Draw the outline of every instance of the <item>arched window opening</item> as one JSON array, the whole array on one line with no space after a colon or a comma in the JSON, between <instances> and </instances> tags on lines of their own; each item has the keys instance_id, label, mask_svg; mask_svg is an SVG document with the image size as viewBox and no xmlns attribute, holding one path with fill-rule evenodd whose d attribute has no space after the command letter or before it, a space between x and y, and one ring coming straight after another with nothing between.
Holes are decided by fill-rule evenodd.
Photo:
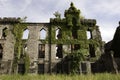
<instances>
[{"instance_id":1,"label":"arched window opening","mask_svg":"<svg viewBox=\"0 0 120 80\"><path fill-rule=\"evenodd\" d=\"M61 29L58 28L56 31L55 39L56 38L57 39L61 39L62 37Z\"/></svg>"},{"instance_id":2,"label":"arched window opening","mask_svg":"<svg viewBox=\"0 0 120 80\"><path fill-rule=\"evenodd\" d=\"M0 45L0 59L4 58L3 57L3 48L1 44Z\"/></svg>"},{"instance_id":3,"label":"arched window opening","mask_svg":"<svg viewBox=\"0 0 120 80\"><path fill-rule=\"evenodd\" d=\"M44 28L40 30L40 39L46 39L46 35L47 33L45 29Z\"/></svg>"},{"instance_id":4,"label":"arched window opening","mask_svg":"<svg viewBox=\"0 0 120 80\"><path fill-rule=\"evenodd\" d=\"M63 58L63 52L62 54L63 51L62 44L58 44L56 47L56 59L61 58Z\"/></svg>"},{"instance_id":5,"label":"arched window opening","mask_svg":"<svg viewBox=\"0 0 120 80\"><path fill-rule=\"evenodd\" d=\"M7 28L5 27L2 31L2 39L6 39L7 35Z\"/></svg>"},{"instance_id":6,"label":"arched window opening","mask_svg":"<svg viewBox=\"0 0 120 80\"><path fill-rule=\"evenodd\" d=\"M27 29L25 30L24 30L23 34L22 39L28 39L29 35L29 30Z\"/></svg>"}]
</instances>

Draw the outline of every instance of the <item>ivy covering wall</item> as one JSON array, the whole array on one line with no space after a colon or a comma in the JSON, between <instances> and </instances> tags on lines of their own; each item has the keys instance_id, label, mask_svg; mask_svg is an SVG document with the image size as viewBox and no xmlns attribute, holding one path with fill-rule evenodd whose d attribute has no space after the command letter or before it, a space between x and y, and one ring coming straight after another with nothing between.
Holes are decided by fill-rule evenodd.
<instances>
[{"instance_id":1,"label":"ivy covering wall","mask_svg":"<svg viewBox=\"0 0 120 80\"><path fill-rule=\"evenodd\" d=\"M86 31L88 31L88 30L92 32L92 31L97 29L96 22L95 20L83 19L80 14L80 10L77 10L74 6L72 2L71 5L69 9L67 10L65 10L65 18L61 19L60 17L58 18L59 17L50 20L51 28L51 44L61 44L65 45L65 44L69 45L73 45L77 44L80 45L80 49L70 52L72 53L67 54L67 56L71 56L69 60L72 64L71 67L71 71L72 73L78 69L80 61L85 60L85 58L88 54L89 56L89 44L93 44L95 47L96 50L98 46L99 48L100 46L101 45L99 41L100 41L98 37L98 33L95 37L94 35L94 39L87 39L87 35ZM59 39L55 39L55 36L56 28L60 28L61 30L62 37Z\"/></svg>"},{"instance_id":2,"label":"ivy covering wall","mask_svg":"<svg viewBox=\"0 0 120 80\"><path fill-rule=\"evenodd\" d=\"M12 33L13 33L15 41L14 46L14 55L13 68L13 73L18 73L16 72L18 67L18 66L20 58L20 54L21 55L23 50L21 49L23 49L23 45L24 45L22 40L23 32L27 27L27 25L22 23L17 23L13 25ZM29 63L30 65L29 56L27 53L24 53L23 56L23 58L25 66L25 73L27 73L29 69Z\"/></svg>"}]
</instances>

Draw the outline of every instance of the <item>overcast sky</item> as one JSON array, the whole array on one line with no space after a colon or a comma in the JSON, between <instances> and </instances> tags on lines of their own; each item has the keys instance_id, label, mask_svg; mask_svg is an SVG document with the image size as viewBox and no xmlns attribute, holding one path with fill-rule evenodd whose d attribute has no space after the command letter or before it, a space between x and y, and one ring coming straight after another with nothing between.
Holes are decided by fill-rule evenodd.
<instances>
[{"instance_id":1,"label":"overcast sky","mask_svg":"<svg viewBox=\"0 0 120 80\"><path fill-rule=\"evenodd\" d=\"M120 19L120 0L0 0L0 17L22 17L27 16L27 21L32 22L49 22L49 19L55 16L52 14L55 13L57 11L59 11L60 14L61 12L62 18L64 14L64 10L68 9L70 7L70 3L73 2L76 7L77 8L81 10L81 15L85 17L85 18L92 19L96 19L97 21L97 25L100 26L101 36L102 34L102 39L107 42L108 41L110 41L112 39L117 26Z\"/></svg>"}]
</instances>

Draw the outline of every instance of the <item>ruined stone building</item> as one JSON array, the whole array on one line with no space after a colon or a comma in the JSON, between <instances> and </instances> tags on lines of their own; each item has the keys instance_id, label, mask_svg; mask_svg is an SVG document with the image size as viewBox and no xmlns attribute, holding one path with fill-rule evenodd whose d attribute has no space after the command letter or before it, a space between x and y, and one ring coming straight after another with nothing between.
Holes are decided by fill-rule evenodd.
<instances>
[{"instance_id":1,"label":"ruined stone building","mask_svg":"<svg viewBox=\"0 0 120 80\"><path fill-rule=\"evenodd\" d=\"M61 18L59 13L57 11L55 14L56 18L51 18L49 23L39 23L25 22L21 22L19 18L6 18L0 19L0 73L3 74L9 74L14 72L17 73L25 73L25 68L26 70L24 56L26 54L29 56L30 64L28 67L28 73L40 73L38 74L45 73L51 73L49 72L56 73L69 73L71 69L71 64L72 66L71 59L73 59L68 56L71 54L81 53L82 57L85 59L81 59L78 71L82 73L86 73L93 72L98 69L95 65L95 63L100 57L104 51L103 48L103 43L101 37L100 31L99 30L99 26L96 25L96 20L94 19L84 19L80 14L80 10L76 9L73 4L74 3L71 3L70 8L64 12L64 18ZM26 35L26 38L21 38L22 42L20 44L20 41L18 37L21 33L18 32L20 31L22 26L18 26L16 33L14 32L15 26L16 24L22 25L26 25L25 29L24 27L23 35ZM13 70L13 69L16 63L17 68ZM17 52L22 52L18 55ZM17 43L18 45L15 44Z\"/></svg>"}]
</instances>

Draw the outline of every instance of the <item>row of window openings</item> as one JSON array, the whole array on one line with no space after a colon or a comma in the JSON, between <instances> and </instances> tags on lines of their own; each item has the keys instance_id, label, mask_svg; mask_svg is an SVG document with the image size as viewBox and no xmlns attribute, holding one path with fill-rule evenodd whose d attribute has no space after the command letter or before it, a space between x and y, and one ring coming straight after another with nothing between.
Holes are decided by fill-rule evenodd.
<instances>
[{"instance_id":1,"label":"row of window openings","mask_svg":"<svg viewBox=\"0 0 120 80\"><path fill-rule=\"evenodd\" d=\"M46 39L47 35L47 32L44 28L40 30L39 35L39 39ZM28 39L29 35L29 30L27 28L23 33L22 39ZM59 29L57 29L55 33L55 38L58 39L61 37L60 34L61 30Z\"/></svg>"},{"instance_id":2,"label":"row of window openings","mask_svg":"<svg viewBox=\"0 0 120 80\"><path fill-rule=\"evenodd\" d=\"M39 33L39 39L46 39L46 37L47 33L45 29L41 29ZM55 37L56 39L60 39L62 37L61 30L62 29L57 29L55 33ZM23 32L23 36L22 39L28 39L29 35L29 30L27 29ZM91 36L91 32L90 31L86 31L87 35L87 39L89 39L93 36ZM74 38L78 38L76 36L78 35L74 33L73 34Z\"/></svg>"},{"instance_id":3,"label":"row of window openings","mask_svg":"<svg viewBox=\"0 0 120 80\"><path fill-rule=\"evenodd\" d=\"M62 44L58 44L56 47L56 59L61 58L63 58L63 45ZM45 58L45 44L39 44L38 51L38 58ZM95 52L95 50L94 45L89 44L89 49L90 57L96 57ZM80 45L78 44L74 44L76 45L71 45L71 51L78 50L80 49ZM25 47L25 51L27 51L27 47Z\"/></svg>"},{"instance_id":4,"label":"row of window openings","mask_svg":"<svg viewBox=\"0 0 120 80\"><path fill-rule=\"evenodd\" d=\"M63 48L62 44L58 44L56 47L56 59L61 58L63 58ZM38 54L38 58L45 58L45 44L39 44L39 46L38 50L39 50ZM90 44L89 46L90 50L89 48L90 56L91 57L95 57L95 50L94 45L92 45ZM71 50L76 50L80 49L80 45L76 44L77 45L72 45L71 48ZM3 48L0 43L0 59L2 59L3 55ZM27 52L27 46L24 47L24 52Z\"/></svg>"},{"instance_id":5,"label":"row of window openings","mask_svg":"<svg viewBox=\"0 0 120 80\"><path fill-rule=\"evenodd\" d=\"M39 35L39 39L46 39L47 33L47 32L44 28L40 30ZM29 35L29 30L27 29L25 30L24 30L23 34L22 39L28 39ZM7 35L6 32L7 34L7 28L6 27L2 30L2 34L1 39L5 39ZM57 29L56 32L56 39L58 39L58 34L59 36L60 29Z\"/></svg>"},{"instance_id":6,"label":"row of window openings","mask_svg":"<svg viewBox=\"0 0 120 80\"><path fill-rule=\"evenodd\" d=\"M47 33L45 29L41 29L39 32L39 39L46 39L46 37ZM27 29L25 30L24 30L23 34L22 39L28 39L29 37L29 30Z\"/></svg>"},{"instance_id":7,"label":"row of window openings","mask_svg":"<svg viewBox=\"0 0 120 80\"><path fill-rule=\"evenodd\" d=\"M44 28L40 30L39 35L39 39L46 39L46 37L47 33L45 29ZM61 29L57 29L55 33L55 37L56 39L60 39L62 35L61 33ZM24 30L23 34L22 39L28 39L29 35L29 30L27 29L25 30ZM4 28L2 31L2 37L0 38L5 39L7 35L6 34L7 28ZM87 33L87 39L89 39L93 36L91 36L91 32L89 31L85 32ZM74 36L74 35L73 34L73 36Z\"/></svg>"},{"instance_id":8,"label":"row of window openings","mask_svg":"<svg viewBox=\"0 0 120 80\"><path fill-rule=\"evenodd\" d=\"M58 44L56 47L56 58L55 56L56 59L63 58L63 45L62 44ZM40 44L39 47L38 51L39 50L38 58L45 58L45 44ZM78 44L74 44L76 45L71 45L71 51L80 49L80 45Z\"/></svg>"},{"instance_id":9,"label":"row of window openings","mask_svg":"<svg viewBox=\"0 0 120 80\"><path fill-rule=\"evenodd\" d=\"M56 39L61 39L62 37L61 29L57 29L56 32L56 36L55 34L56 38L55 36ZM92 32L90 31L86 31L87 39L92 39ZM77 36L77 31L72 31L72 35L74 39L77 39L78 37L77 38L78 34Z\"/></svg>"},{"instance_id":10,"label":"row of window openings","mask_svg":"<svg viewBox=\"0 0 120 80\"><path fill-rule=\"evenodd\" d=\"M59 73L65 72L69 73L70 67L69 65L72 63L63 63L65 64L61 63L63 64L59 63L58 63L56 67L58 69L56 69L58 74ZM38 65L38 74L44 74L45 72L45 64L43 63L39 64ZM20 74L24 74L25 72L25 64L18 64L18 73ZM81 63L81 66L78 67L81 67L82 72L85 73L86 73L87 67L87 63ZM91 63L90 66L91 66L91 70L94 71L93 66L94 68L95 63ZM66 67L63 66L66 65ZM79 69L78 68L78 70L79 70Z\"/></svg>"},{"instance_id":11,"label":"row of window openings","mask_svg":"<svg viewBox=\"0 0 120 80\"><path fill-rule=\"evenodd\" d=\"M25 64L18 64L18 73L20 74L24 74L25 72ZM38 74L43 74L44 72L44 64L38 64Z\"/></svg>"},{"instance_id":12,"label":"row of window openings","mask_svg":"<svg viewBox=\"0 0 120 80\"><path fill-rule=\"evenodd\" d=\"M58 44L56 47L56 59L61 58L63 58L63 45L62 44ZM39 54L38 58L45 58L45 44L40 44L39 47ZM95 53L95 49L94 45L90 44L89 45L89 49L90 57L96 57ZM76 45L71 45L71 51L78 50L80 49L80 45L78 44L74 44Z\"/></svg>"}]
</instances>

